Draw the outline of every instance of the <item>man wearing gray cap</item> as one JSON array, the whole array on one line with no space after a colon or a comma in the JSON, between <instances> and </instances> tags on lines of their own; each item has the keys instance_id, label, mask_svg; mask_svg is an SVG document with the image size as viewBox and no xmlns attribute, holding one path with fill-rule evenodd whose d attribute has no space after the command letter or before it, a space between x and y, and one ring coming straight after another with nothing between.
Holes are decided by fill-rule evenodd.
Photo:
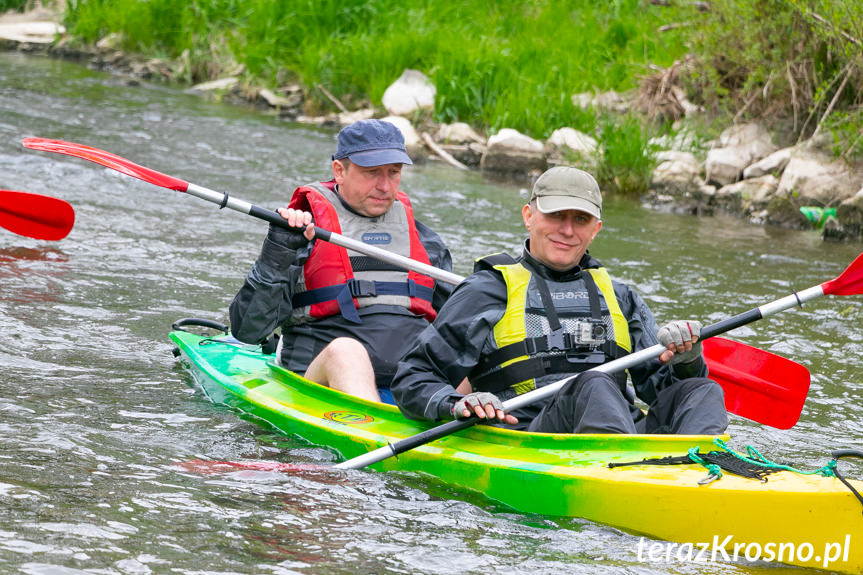
<instances>
[{"instance_id":1,"label":"man wearing gray cap","mask_svg":"<svg viewBox=\"0 0 863 575\"><path fill-rule=\"evenodd\" d=\"M337 149L332 158L333 181L313 183L295 189L288 207L277 210L297 231L271 226L259 257L229 308L233 336L244 342L262 343L281 325L281 335L276 351L277 360L289 369L319 383L373 401L385 399L398 361L409 343L428 325L452 289L416 272L408 272L327 242L314 240L314 225L451 272L451 255L439 236L414 218L409 199L399 188L403 164L411 164L401 132L391 123L379 120L363 120L347 126L339 132Z\"/></svg>"},{"instance_id":2,"label":"man wearing gray cap","mask_svg":"<svg viewBox=\"0 0 863 575\"><path fill-rule=\"evenodd\" d=\"M601 264L588 253L588 248L601 229L602 193L593 177L580 169L560 166L546 171L535 181L529 203L522 208L522 216L529 235L520 258L498 253L478 260L473 274L457 287L433 323L401 361L391 388L397 404L409 418L437 420L475 416L519 429L551 433L648 433L721 434L728 424L721 386L709 380L698 337L701 326L697 321L673 321L659 328L642 298L632 288L611 279ZM629 369L633 387L628 386L626 373L611 375L588 369L659 343L668 348L659 358ZM581 371L585 372L545 401L504 414L501 402ZM473 391L465 394L455 388L467 376ZM646 415L634 405L635 395L650 406Z\"/></svg>"}]
</instances>

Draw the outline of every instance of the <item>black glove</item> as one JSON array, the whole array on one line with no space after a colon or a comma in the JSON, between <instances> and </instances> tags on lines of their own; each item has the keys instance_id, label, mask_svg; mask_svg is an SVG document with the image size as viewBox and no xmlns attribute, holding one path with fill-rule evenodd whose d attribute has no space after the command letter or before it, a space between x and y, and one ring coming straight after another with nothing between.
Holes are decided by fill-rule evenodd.
<instances>
[{"instance_id":1,"label":"black glove","mask_svg":"<svg viewBox=\"0 0 863 575\"><path fill-rule=\"evenodd\" d=\"M287 228L271 223L269 227L267 238L278 245L289 249L296 250L306 245L310 242L303 234L305 227L297 228Z\"/></svg>"}]
</instances>

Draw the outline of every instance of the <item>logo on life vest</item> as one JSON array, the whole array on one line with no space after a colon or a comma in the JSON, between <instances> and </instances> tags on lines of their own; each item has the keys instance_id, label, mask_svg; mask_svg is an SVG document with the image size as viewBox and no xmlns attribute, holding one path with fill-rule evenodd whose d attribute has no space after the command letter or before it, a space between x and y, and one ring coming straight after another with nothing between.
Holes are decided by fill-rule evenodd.
<instances>
[{"instance_id":1,"label":"logo on life vest","mask_svg":"<svg viewBox=\"0 0 863 575\"><path fill-rule=\"evenodd\" d=\"M392 240L391 234L384 232L367 232L362 235L362 242L368 244L390 244Z\"/></svg>"},{"instance_id":2,"label":"logo on life vest","mask_svg":"<svg viewBox=\"0 0 863 575\"><path fill-rule=\"evenodd\" d=\"M331 421L344 424L364 424L373 422L374 418L365 414L347 411L331 411L324 414L324 418Z\"/></svg>"},{"instance_id":3,"label":"logo on life vest","mask_svg":"<svg viewBox=\"0 0 863 575\"><path fill-rule=\"evenodd\" d=\"M567 292L551 292L552 300L563 300L586 299L588 298L587 292L586 292L565 291Z\"/></svg>"}]
</instances>

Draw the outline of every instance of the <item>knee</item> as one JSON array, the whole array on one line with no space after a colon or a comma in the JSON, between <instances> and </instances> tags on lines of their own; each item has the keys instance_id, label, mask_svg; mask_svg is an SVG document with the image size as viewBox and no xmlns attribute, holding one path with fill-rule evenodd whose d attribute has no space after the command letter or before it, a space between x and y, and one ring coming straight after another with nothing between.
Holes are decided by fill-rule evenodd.
<instances>
[{"instance_id":1,"label":"knee","mask_svg":"<svg viewBox=\"0 0 863 575\"><path fill-rule=\"evenodd\" d=\"M705 395L714 395L720 398L724 398L724 390L719 384L707 378L689 378L678 383L681 389L682 394L687 395L694 393L699 393Z\"/></svg>"},{"instance_id":2,"label":"knee","mask_svg":"<svg viewBox=\"0 0 863 575\"><path fill-rule=\"evenodd\" d=\"M587 371L578 375L578 377L561 391L561 394L582 395L622 396L621 392L615 379L608 374L597 371Z\"/></svg>"},{"instance_id":3,"label":"knee","mask_svg":"<svg viewBox=\"0 0 863 575\"><path fill-rule=\"evenodd\" d=\"M351 355L360 354L368 355L366 349L358 340L347 337L340 337L333 340L328 344L325 347L321 353L342 355L345 354Z\"/></svg>"}]
</instances>

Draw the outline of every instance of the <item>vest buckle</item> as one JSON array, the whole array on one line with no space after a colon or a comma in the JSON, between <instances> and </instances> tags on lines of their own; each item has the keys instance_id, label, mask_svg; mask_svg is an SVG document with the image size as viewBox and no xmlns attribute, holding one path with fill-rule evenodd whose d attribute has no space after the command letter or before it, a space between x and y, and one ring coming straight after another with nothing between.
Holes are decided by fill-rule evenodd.
<instances>
[{"instance_id":1,"label":"vest buckle","mask_svg":"<svg viewBox=\"0 0 863 575\"><path fill-rule=\"evenodd\" d=\"M556 350L559 351L565 351L567 348L565 340L565 336L566 334L562 328L552 331L546 336L548 351Z\"/></svg>"},{"instance_id":2,"label":"vest buckle","mask_svg":"<svg viewBox=\"0 0 863 575\"><path fill-rule=\"evenodd\" d=\"M362 280L350 279L347 283L352 297L377 297L376 288L376 282L371 280Z\"/></svg>"}]
</instances>

